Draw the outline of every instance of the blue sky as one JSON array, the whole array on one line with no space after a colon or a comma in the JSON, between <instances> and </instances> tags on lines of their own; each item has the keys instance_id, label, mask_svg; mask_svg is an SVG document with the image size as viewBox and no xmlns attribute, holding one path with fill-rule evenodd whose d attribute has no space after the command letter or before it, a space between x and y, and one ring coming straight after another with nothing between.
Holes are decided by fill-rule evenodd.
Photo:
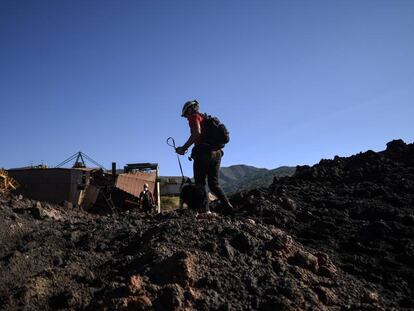
<instances>
[{"instance_id":1,"label":"blue sky","mask_svg":"<svg viewBox=\"0 0 414 311\"><path fill-rule=\"evenodd\" d=\"M23 1L1 0L0 5L0 99L2 130L0 167L16 167L43 162L53 166L80 150L109 168L113 160L120 166L134 162L159 162L162 175L179 175L179 170L174 151L164 143L170 135L181 145L189 134L188 123L179 115L185 100L196 99L201 103L201 110L217 116L228 126L232 140L226 147L222 165L243 164L272 168L284 165L311 164L336 155L345 156L370 149L378 151L384 149L387 142L398 137L413 143L414 84L414 1L131 1ZM183 157L185 174L192 175L191 163Z\"/></svg>"}]
</instances>

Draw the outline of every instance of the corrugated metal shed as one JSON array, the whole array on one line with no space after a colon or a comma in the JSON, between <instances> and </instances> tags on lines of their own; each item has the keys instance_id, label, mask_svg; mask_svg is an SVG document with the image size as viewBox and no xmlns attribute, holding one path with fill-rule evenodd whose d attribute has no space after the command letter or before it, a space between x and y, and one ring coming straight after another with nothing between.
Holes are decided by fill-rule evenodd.
<instances>
[{"instance_id":1,"label":"corrugated metal shed","mask_svg":"<svg viewBox=\"0 0 414 311\"><path fill-rule=\"evenodd\" d=\"M132 173L125 173L118 175L116 183L116 187L134 196L138 197L143 189L144 183L148 183L150 189L153 193L155 197L157 193L156 186L156 180L157 176L156 172L136 172Z\"/></svg>"}]
</instances>

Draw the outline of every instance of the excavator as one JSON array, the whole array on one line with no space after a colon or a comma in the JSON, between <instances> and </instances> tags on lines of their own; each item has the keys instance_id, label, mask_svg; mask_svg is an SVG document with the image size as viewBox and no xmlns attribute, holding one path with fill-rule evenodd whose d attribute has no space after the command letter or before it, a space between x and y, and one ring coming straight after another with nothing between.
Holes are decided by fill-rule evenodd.
<instances>
[{"instance_id":1,"label":"excavator","mask_svg":"<svg viewBox=\"0 0 414 311\"><path fill-rule=\"evenodd\" d=\"M1 169L0 170L0 194L6 194L13 190L17 189L19 186L19 185L16 180L9 176L5 170Z\"/></svg>"}]
</instances>

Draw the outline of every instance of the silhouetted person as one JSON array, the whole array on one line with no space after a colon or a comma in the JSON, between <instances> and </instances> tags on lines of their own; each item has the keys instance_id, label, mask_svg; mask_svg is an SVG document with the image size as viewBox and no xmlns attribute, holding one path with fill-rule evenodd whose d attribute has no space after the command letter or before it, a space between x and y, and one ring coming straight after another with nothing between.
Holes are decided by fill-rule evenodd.
<instances>
[{"instance_id":1,"label":"silhouetted person","mask_svg":"<svg viewBox=\"0 0 414 311\"><path fill-rule=\"evenodd\" d=\"M191 135L183 146L176 148L176 152L181 155L184 155L188 148L194 144L191 155L191 157L194 161L193 166L193 170L195 183L205 187L207 177L209 187L211 191L221 202L224 209L229 210L234 209L219 183L219 175L221 160L223 153L222 148L206 143L205 138L206 131L205 118L199 111L199 103L195 100L184 103L181 116L188 119L191 131Z\"/></svg>"},{"instance_id":2,"label":"silhouetted person","mask_svg":"<svg viewBox=\"0 0 414 311\"><path fill-rule=\"evenodd\" d=\"M148 185L149 184L144 184L144 190L140 193L139 200L140 205L143 211L146 213L152 212L155 208L155 202L154 197L151 191L149 190Z\"/></svg>"}]
</instances>

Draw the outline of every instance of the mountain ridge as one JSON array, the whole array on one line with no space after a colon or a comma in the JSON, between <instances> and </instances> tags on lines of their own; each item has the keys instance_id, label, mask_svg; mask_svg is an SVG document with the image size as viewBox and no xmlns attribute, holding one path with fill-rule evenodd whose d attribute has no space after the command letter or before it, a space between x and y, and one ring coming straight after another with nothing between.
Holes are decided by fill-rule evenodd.
<instances>
[{"instance_id":1,"label":"mountain ridge","mask_svg":"<svg viewBox=\"0 0 414 311\"><path fill-rule=\"evenodd\" d=\"M267 186L271 184L275 176L278 177L289 176L293 175L296 169L295 167L281 166L273 169L261 168L243 164L236 165L232 165L227 167L222 167L220 170L219 179L224 191L227 193L233 193L239 191L251 189L256 187Z\"/></svg>"}]
</instances>

